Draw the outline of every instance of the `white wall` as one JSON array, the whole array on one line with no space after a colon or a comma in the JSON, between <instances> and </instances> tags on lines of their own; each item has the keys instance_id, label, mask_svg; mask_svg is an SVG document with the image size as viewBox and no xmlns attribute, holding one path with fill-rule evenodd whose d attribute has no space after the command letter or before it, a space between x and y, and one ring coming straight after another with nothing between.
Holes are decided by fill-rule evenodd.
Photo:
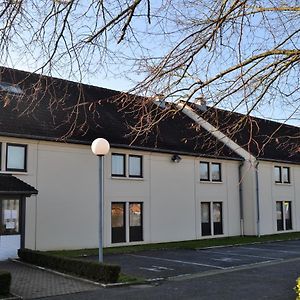
<instances>
[{"instance_id":1,"label":"white wall","mask_svg":"<svg viewBox=\"0 0 300 300\"><path fill-rule=\"evenodd\" d=\"M105 158L105 198L104 217L105 227L104 238L105 246L112 246L111 241L111 202L143 202L144 243L185 240L201 238L200 201L217 201L223 203L223 218L224 236L240 234L239 220L238 173L239 162L226 160L208 160L222 163L223 183L200 183L199 166L200 158L189 156L183 156L180 163L171 162L171 154L165 154L117 149L113 149ZM98 247L98 158L92 154L89 146L9 138L2 137L0 141L4 142L14 142L28 145L28 172L24 174L18 173L14 174L37 189L40 193L27 199L26 222L26 247L41 250L87 248ZM143 179L111 178L111 155L114 151L118 153L143 155ZM2 153L2 165L5 160L5 153Z\"/></svg>"}]
</instances>

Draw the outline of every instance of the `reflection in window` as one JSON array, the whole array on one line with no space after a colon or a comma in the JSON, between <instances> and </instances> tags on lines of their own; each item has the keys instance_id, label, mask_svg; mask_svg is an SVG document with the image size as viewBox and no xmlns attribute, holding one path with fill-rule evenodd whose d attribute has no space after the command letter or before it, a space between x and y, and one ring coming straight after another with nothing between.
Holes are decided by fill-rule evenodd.
<instances>
[{"instance_id":1,"label":"reflection in window","mask_svg":"<svg viewBox=\"0 0 300 300\"><path fill-rule=\"evenodd\" d=\"M142 156L133 155L129 155L129 177L142 177Z\"/></svg>"},{"instance_id":2,"label":"reflection in window","mask_svg":"<svg viewBox=\"0 0 300 300\"><path fill-rule=\"evenodd\" d=\"M7 151L6 155L7 159L6 160L6 170L17 171L26 171L26 153L27 149L26 145L11 144L7 144Z\"/></svg>"},{"instance_id":3,"label":"reflection in window","mask_svg":"<svg viewBox=\"0 0 300 300\"><path fill-rule=\"evenodd\" d=\"M1 223L0 234L17 234L20 232L19 223L19 199L2 199L4 200L0 200L1 208L0 207L1 215Z\"/></svg>"},{"instance_id":4,"label":"reflection in window","mask_svg":"<svg viewBox=\"0 0 300 300\"><path fill-rule=\"evenodd\" d=\"M200 180L203 181L209 181L209 163L207 162L200 162Z\"/></svg>"},{"instance_id":5,"label":"reflection in window","mask_svg":"<svg viewBox=\"0 0 300 300\"><path fill-rule=\"evenodd\" d=\"M122 177L126 176L125 171L125 155L123 154L112 154L112 176L118 176Z\"/></svg>"},{"instance_id":6,"label":"reflection in window","mask_svg":"<svg viewBox=\"0 0 300 300\"><path fill-rule=\"evenodd\" d=\"M212 163L211 165L212 181L221 181L221 164L219 163Z\"/></svg>"}]
</instances>

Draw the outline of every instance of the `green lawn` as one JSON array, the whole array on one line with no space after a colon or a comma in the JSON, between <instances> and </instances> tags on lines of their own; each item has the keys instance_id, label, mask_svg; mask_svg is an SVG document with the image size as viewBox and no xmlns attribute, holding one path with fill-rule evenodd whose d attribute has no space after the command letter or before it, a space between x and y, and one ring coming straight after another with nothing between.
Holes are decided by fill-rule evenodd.
<instances>
[{"instance_id":1,"label":"green lawn","mask_svg":"<svg viewBox=\"0 0 300 300\"><path fill-rule=\"evenodd\" d=\"M241 236L221 238L208 239L173 242L165 243L147 244L131 246L104 248L104 254L116 254L129 253L147 250L166 249L194 249L217 246L228 245L234 245L243 244L264 242L280 240L285 240L300 239L300 232L295 232L291 233L287 233L272 235L266 235L259 237L253 236L241 237ZM70 250L50 251L48 252L52 254L70 257L80 257L85 256L98 255L98 249L80 249L78 250Z\"/></svg>"}]
</instances>

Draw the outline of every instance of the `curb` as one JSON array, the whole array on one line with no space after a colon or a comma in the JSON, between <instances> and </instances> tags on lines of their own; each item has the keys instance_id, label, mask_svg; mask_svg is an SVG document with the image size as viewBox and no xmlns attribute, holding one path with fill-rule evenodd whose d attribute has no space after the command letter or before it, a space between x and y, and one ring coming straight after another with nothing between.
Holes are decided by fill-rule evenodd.
<instances>
[{"instance_id":1,"label":"curb","mask_svg":"<svg viewBox=\"0 0 300 300\"><path fill-rule=\"evenodd\" d=\"M144 281L138 282L133 282L113 283L106 283L108 284L98 282L83 278L56 271L54 270L39 266L31 264L21 261L17 259L10 259L10 261L35 269L41 270L44 271L64 277L95 285L104 288L115 288L119 287L136 285L149 284L156 283L167 280L167 278L163 278L145 279ZM20 298L5 298L0 300L8 300L23 299L22 297L16 296Z\"/></svg>"},{"instance_id":2,"label":"curb","mask_svg":"<svg viewBox=\"0 0 300 300\"><path fill-rule=\"evenodd\" d=\"M11 296L4 298L0 298L2 300L19 300L24 298L22 297L12 293L11 294L10 292Z\"/></svg>"}]
</instances>

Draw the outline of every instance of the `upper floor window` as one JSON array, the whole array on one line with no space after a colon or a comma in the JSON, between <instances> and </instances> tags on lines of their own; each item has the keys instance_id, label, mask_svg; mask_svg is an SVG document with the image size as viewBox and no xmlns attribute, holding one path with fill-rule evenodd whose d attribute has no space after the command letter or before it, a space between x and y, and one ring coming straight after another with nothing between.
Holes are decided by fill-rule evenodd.
<instances>
[{"instance_id":1,"label":"upper floor window","mask_svg":"<svg viewBox=\"0 0 300 300\"><path fill-rule=\"evenodd\" d=\"M289 183L291 182L290 177L290 168L288 167L275 166L274 169L275 182L278 183Z\"/></svg>"},{"instance_id":2,"label":"upper floor window","mask_svg":"<svg viewBox=\"0 0 300 300\"><path fill-rule=\"evenodd\" d=\"M112 153L112 176L125 177L126 175L126 170L125 172L126 167L126 163L125 160L126 156L123 154L118 154L114 153L113 155Z\"/></svg>"},{"instance_id":3,"label":"upper floor window","mask_svg":"<svg viewBox=\"0 0 300 300\"><path fill-rule=\"evenodd\" d=\"M134 155L129 155L129 177L135 177L139 178L143 177L142 174L142 156Z\"/></svg>"},{"instance_id":4,"label":"upper floor window","mask_svg":"<svg viewBox=\"0 0 300 300\"><path fill-rule=\"evenodd\" d=\"M222 164L213 162L214 163L205 162L201 161L203 162L200 162L200 181L205 181L220 182L222 181L221 170L221 165Z\"/></svg>"},{"instance_id":5,"label":"upper floor window","mask_svg":"<svg viewBox=\"0 0 300 300\"><path fill-rule=\"evenodd\" d=\"M9 171L15 171L26 172L27 168L27 161L26 163L27 157L27 147L26 145L14 144L9 144L9 142L6 146L6 170Z\"/></svg>"},{"instance_id":6,"label":"upper floor window","mask_svg":"<svg viewBox=\"0 0 300 300\"><path fill-rule=\"evenodd\" d=\"M127 155L123 154L113 153L112 156L112 176L115 177L127 177L127 176L131 178L142 178L143 176L143 165L142 156L138 155Z\"/></svg>"}]
</instances>

